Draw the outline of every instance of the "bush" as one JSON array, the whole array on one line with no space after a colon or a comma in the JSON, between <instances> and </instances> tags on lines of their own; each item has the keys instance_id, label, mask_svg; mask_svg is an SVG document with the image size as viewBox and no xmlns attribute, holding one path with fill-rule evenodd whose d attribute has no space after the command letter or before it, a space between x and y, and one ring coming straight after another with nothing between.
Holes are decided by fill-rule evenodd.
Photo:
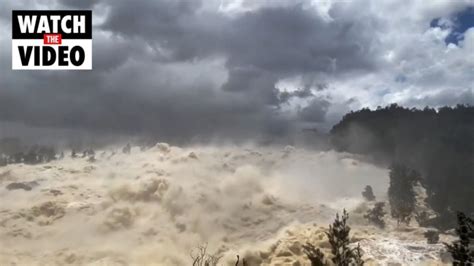
<instances>
[{"instance_id":1,"label":"bush","mask_svg":"<svg viewBox=\"0 0 474 266\"><path fill-rule=\"evenodd\" d=\"M205 244L197 247L195 250L191 251L191 252L190 256L193 261L193 266L217 266L217 264L221 257L220 256L208 254L207 249L207 244Z\"/></svg>"},{"instance_id":2,"label":"bush","mask_svg":"<svg viewBox=\"0 0 474 266\"><path fill-rule=\"evenodd\" d=\"M423 211L416 214L415 215L415 219L419 225L420 226L425 227L429 225L430 221L430 217L428 213L429 212Z\"/></svg>"},{"instance_id":3,"label":"bush","mask_svg":"<svg viewBox=\"0 0 474 266\"><path fill-rule=\"evenodd\" d=\"M359 246L353 250L349 246L350 241L349 240L350 227L346 224L349 217L348 213L343 209L343 214L340 219L338 214L336 214L336 218L332 225L329 226L329 230L326 234L329 240L331 247L331 251L333 255L332 260L334 264L342 266L351 265L362 265L365 263L362 259L362 251Z\"/></svg>"},{"instance_id":4,"label":"bush","mask_svg":"<svg viewBox=\"0 0 474 266\"><path fill-rule=\"evenodd\" d=\"M430 244L437 244L439 240L439 232L434 230L428 230L428 231L424 233L425 238L427 239L427 243Z\"/></svg>"},{"instance_id":5,"label":"bush","mask_svg":"<svg viewBox=\"0 0 474 266\"><path fill-rule=\"evenodd\" d=\"M47 146L34 145L30 147L23 147L24 151L20 151L10 155L6 154L0 154L0 165L15 164L21 163L33 165L35 164L46 163L56 159L56 153L54 148Z\"/></svg>"},{"instance_id":6,"label":"bush","mask_svg":"<svg viewBox=\"0 0 474 266\"><path fill-rule=\"evenodd\" d=\"M464 213L460 212L457 215L458 227L456 228L456 232L459 238L451 244L445 244L448 251L452 256L454 265L470 265L474 264L474 220L468 217Z\"/></svg>"},{"instance_id":7,"label":"bush","mask_svg":"<svg viewBox=\"0 0 474 266\"><path fill-rule=\"evenodd\" d=\"M386 213L384 210L385 204L384 202L377 202L373 208L367 211L367 212L364 216L369 222L377 226L382 229L385 228L385 222L383 219Z\"/></svg>"},{"instance_id":8,"label":"bush","mask_svg":"<svg viewBox=\"0 0 474 266\"><path fill-rule=\"evenodd\" d=\"M372 187L369 185L368 185L364 188L366 189L362 192L362 196L368 201L374 201L376 198L374 194L373 193Z\"/></svg>"},{"instance_id":9,"label":"bush","mask_svg":"<svg viewBox=\"0 0 474 266\"><path fill-rule=\"evenodd\" d=\"M131 150L131 146L128 142L127 144L124 148L123 146L122 152L125 154L130 154Z\"/></svg>"},{"instance_id":10,"label":"bush","mask_svg":"<svg viewBox=\"0 0 474 266\"><path fill-rule=\"evenodd\" d=\"M311 262L311 266L322 266L327 265L327 264L324 258L324 255L319 248L317 248L313 245L310 243L305 244L307 245L303 245L304 252L310 261Z\"/></svg>"}]
</instances>

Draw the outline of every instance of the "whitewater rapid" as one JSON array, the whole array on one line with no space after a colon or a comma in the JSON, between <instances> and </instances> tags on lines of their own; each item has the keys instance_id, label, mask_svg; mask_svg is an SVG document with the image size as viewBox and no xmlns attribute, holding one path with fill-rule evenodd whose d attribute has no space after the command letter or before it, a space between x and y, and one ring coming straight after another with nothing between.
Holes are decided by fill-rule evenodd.
<instances>
[{"instance_id":1,"label":"whitewater rapid","mask_svg":"<svg viewBox=\"0 0 474 266\"><path fill-rule=\"evenodd\" d=\"M387 230L383 231L368 224L362 216L368 208L360 193L366 185L371 185L378 200L385 200L388 183L388 170L361 161L352 155L330 151L321 152L285 147L196 147L180 148L161 143L145 151L133 146L130 154L123 154L119 148L96 151L95 159L66 157L46 164L36 165L17 164L0 167L0 265L192 265L190 255L197 246L207 244L209 251L221 257L219 265L234 265L236 254L246 258L250 265L309 265L301 246L308 242L318 245L329 255L329 248L324 232L336 214L344 208L349 209L353 243L359 242L364 249L369 264L399 263L403 265L436 264L443 245L427 245L423 237L423 229L417 227L399 228L389 221ZM8 184L25 182L31 186L31 190L7 189Z\"/></svg>"}]
</instances>

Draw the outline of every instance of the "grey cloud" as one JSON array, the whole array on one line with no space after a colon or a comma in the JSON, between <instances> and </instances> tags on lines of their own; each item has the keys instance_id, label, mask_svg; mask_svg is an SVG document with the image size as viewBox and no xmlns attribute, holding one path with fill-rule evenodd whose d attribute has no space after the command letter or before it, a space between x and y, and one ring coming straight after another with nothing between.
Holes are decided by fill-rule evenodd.
<instances>
[{"instance_id":1,"label":"grey cloud","mask_svg":"<svg viewBox=\"0 0 474 266\"><path fill-rule=\"evenodd\" d=\"M286 103L291 99L296 97L301 99L310 98L314 96L314 95L311 88L309 87L303 87L305 88L298 89L294 91L290 92L286 91L280 92L278 94L278 98L281 104Z\"/></svg>"},{"instance_id":2,"label":"grey cloud","mask_svg":"<svg viewBox=\"0 0 474 266\"><path fill-rule=\"evenodd\" d=\"M297 90L293 93L296 97L301 98L305 98L310 97L314 95L312 92L310 87L304 87L304 88Z\"/></svg>"},{"instance_id":3,"label":"grey cloud","mask_svg":"<svg viewBox=\"0 0 474 266\"><path fill-rule=\"evenodd\" d=\"M299 118L303 121L308 122L324 122L327 111L331 104L328 100L320 98L314 98L309 104L309 105L301 109L298 113Z\"/></svg>"},{"instance_id":4,"label":"grey cloud","mask_svg":"<svg viewBox=\"0 0 474 266\"><path fill-rule=\"evenodd\" d=\"M241 93L245 94L249 101L259 104L263 104L278 105L278 101L277 97L278 91L275 87L277 80L276 76L256 69L237 69L229 70L229 80L222 86L222 90L237 93Z\"/></svg>"},{"instance_id":5,"label":"grey cloud","mask_svg":"<svg viewBox=\"0 0 474 266\"><path fill-rule=\"evenodd\" d=\"M334 106L329 98L322 98L316 95L331 90L327 83L317 78L321 72L336 79L340 76L348 77L350 73L368 73L377 69L382 51L374 34L381 26L377 17L366 20L350 16L352 11L335 5L331 11L332 21L322 19L315 10L293 2L283 5L262 6L257 9L231 16L203 6L201 1L145 0L128 1L124 0L83 1L57 0L61 6L76 8L93 8L96 24L94 31L94 70L90 72L14 72L10 70L8 51L0 51L0 62L2 77L0 81L0 121L25 122L29 125L111 131L129 134L145 134L166 138L183 140L218 137L237 139L251 139L284 135L292 130L298 122L322 123L327 119L329 110ZM281 105L291 98L309 101L309 105L298 112L296 119L292 119L282 111ZM301 88L290 93L282 93L275 87L279 80L303 76ZM10 40L0 39L7 47Z\"/></svg>"},{"instance_id":6,"label":"grey cloud","mask_svg":"<svg viewBox=\"0 0 474 266\"><path fill-rule=\"evenodd\" d=\"M349 23L328 23L318 18L318 16L310 10L303 9L301 4L284 8L264 8L254 12L250 12L232 21L225 49L230 56L229 65L250 65L283 75L291 75L317 71L328 72L336 70L342 71L374 67L359 43L367 43L371 40L360 39L358 29Z\"/></svg>"},{"instance_id":7,"label":"grey cloud","mask_svg":"<svg viewBox=\"0 0 474 266\"><path fill-rule=\"evenodd\" d=\"M141 43L135 44L126 40L124 40L115 36L107 36L101 32L94 35L93 46L93 61L94 71L110 71L114 70L124 64L131 57L139 57L144 55L143 51L144 47Z\"/></svg>"},{"instance_id":8,"label":"grey cloud","mask_svg":"<svg viewBox=\"0 0 474 266\"><path fill-rule=\"evenodd\" d=\"M201 5L201 1L174 1L170 0L156 1L152 1L140 0L131 2L124 0L112 0L106 2L109 6L109 14L101 29L103 29L122 36L126 39L136 42L145 42L157 48L156 58L164 61L189 60L197 57L201 58L207 56L212 49L210 42L216 37L214 36L207 36L206 32L209 30L203 27L214 27L214 25L218 25L223 21L216 21L217 23L207 24L206 20L210 19L215 14L210 14L209 16L199 17L196 13ZM212 30L214 34L216 30Z\"/></svg>"},{"instance_id":9,"label":"grey cloud","mask_svg":"<svg viewBox=\"0 0 474 266\"><path fill-rule=\"evenodd\" d=\"M458 104L462 104L474 106L474 88L468 88L468 89L452 91L442 91L434 95L427 96L416 98L412 98L406 101L404 104L411 106L423 107L428 106L438 107L446 105L453 106Z\"/></svg>"},{"instance_id":10,"label":"grey cloud","mask_svg":"<svg viewBox=\"0 0 474 266\"><path fill-rule=\"evenodd\" d=\"M250 92L249 99L262 98L261 102L277 104L274 85L279 79L303 73L321 72L344 72L353 69L370 69L374 66L368 55L368 51L361 47L369 47L371 40L358 38L360 30L350 22L338 23L328 23L319 18L315 12L305 8L300 4L278 7L263 8L243 14L234 18L215 13L210 14L199 9L199 2L187 1L136 1L132 3L124 1L115 1L103 28L124 36L131 36L156 45L163 49L160 57L172 60L190 60L212 55L221 55L227 58L227 66L230 77L222 89L236 92L240 90ZM262 92L255 96L256 88Z\"/></svg>"},{"instance_id":11,"label":"grey cloud","mask_svg":"<svg viewBox=\"0 0 474 266\"><path fill-rule=\"evenodd\" d=\"M67 7L107 9L107 12L94 12L95 20L104 22L94 28L94 72L8 72L7 79L1 81L0 120L24 123L37 126L66 127L107 130L135 134L148 134L172 138L189 139L197 136L204 137L252 138L263 135L281 135L293 128L296 122L281 114L279 106L285 101L275 85L280 79L297 75L310 75L317 72L344 72L353 69L369 69L374 67L367 54L360 45L371 41L358 38L357 29L350 23L329 23L320 19L317 14L298 4L262 8L235 16L230 16L208 9L203 9L201 1L151 1L147 0L127 1L123 0L81 1L59 0L60 4ZM225 58L220 72L227 72L228 78L219 84L211 81L220 77L220 73L207 72L195 82L184 66L196 66L213 58ZM301 111L301 118L307 121L321 121L320 113L327 108L327 102L314 100L310 106ZM294 93L289 97L313 98L311 87L318 82L309 78L308 85ZM172 64L178 65L174 70L165 70Z\"/></svg>"},{"instance_id":12,"label":"grey cloud","mask_svg":"<svg viewBox=\"0 0 474 266\"><path fill-rule=\"evenodd\" d=\"M89 9L92 8L95 4L99 3L99 0L79 0L81 1L75 0L59 0L60 3L65 6L73 8L85 9Z\"/></svg>"},{"instance_id":13,"label":"grey cloud","mask_svg":"<svg viewBox=\"0 0 474 266\"><path fill-rule=\"evenodd\" d=\"M259 136L280 134L282 129L273 125L277 123L285 128L283 119L278 118L271 108L249 102L245 97L230 97L214 92L206 81L196 81L194 85L183 89L164 80L151 80L147 78L154 75L164 77L166 72L159 69L150 69L146 66L129 68L125 67L115 71L114 77L106 76L92 72L71 72L66 76L62 74L47 75L40 73L35 77L16 84L14 88L0 91L0 121L22 121L33 126L59 126L69 128L82 128L136 135L158 136L167 140L182 141L193 139L208 139L226 136L231 139L253 138ZM45 81L32 84L42 79ZM55 86L51 86L53 79Z\"/></svg>"}]
</instances>

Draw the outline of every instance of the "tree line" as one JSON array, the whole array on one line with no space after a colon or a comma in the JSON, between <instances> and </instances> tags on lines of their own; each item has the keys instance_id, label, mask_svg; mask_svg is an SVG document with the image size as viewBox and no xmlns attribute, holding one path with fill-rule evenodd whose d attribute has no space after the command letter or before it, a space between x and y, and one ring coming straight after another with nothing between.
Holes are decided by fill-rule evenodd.
<instances>
[{"instance_id":1,"label":"tree line","mask_svg":"<svg viewBox=\"0 0 474 266\"><path fill-rule=\"evenodd\" d=\"M402 220L409 217L402 217L407 211L413 208L412 203L402 200L413 198L413 191L406 188L411 186L414 182L419 182L426 188L428 195L428 204L438 215L429 221L430 225L442 228L452 228L456 223L456 212L460 211L471 216L474 212L473 196L474 192L474 107L461 105L436 109L429 108L419 109L409 109L393 104L384 108L379 107L375 110L364 109L346 114L340 122L334 126L330 132L330 139L332 144L337 150L366 155L391 166L391 189L389 193L390 200L402 206L400 215Z\"/></svg>"}]
</instances>

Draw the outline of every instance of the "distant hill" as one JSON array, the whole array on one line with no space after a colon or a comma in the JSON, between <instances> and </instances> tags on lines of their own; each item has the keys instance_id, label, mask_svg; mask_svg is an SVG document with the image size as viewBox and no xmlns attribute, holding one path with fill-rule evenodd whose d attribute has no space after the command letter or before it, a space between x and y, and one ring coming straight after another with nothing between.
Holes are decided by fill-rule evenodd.
<instances>
[{"instance_id":1,"label":"distant hill","mask_svg":"<svg viewBox=\"0 0 474 266\"><path fill-rule=\"evenodd\" d=\"M474 211L474 107L461 105L454 107L444 107L437 110L429 108L421 109L407 109L394 104L387 107L374 110L364 109L346 114L340 122L331 129L331 143L337 150L366 155L385 163L402 163L420 172L429 195L429 204L440 216L445 224L454 222L454 212L459 210L472 215Z\"/></svg>"}]
</instances>

